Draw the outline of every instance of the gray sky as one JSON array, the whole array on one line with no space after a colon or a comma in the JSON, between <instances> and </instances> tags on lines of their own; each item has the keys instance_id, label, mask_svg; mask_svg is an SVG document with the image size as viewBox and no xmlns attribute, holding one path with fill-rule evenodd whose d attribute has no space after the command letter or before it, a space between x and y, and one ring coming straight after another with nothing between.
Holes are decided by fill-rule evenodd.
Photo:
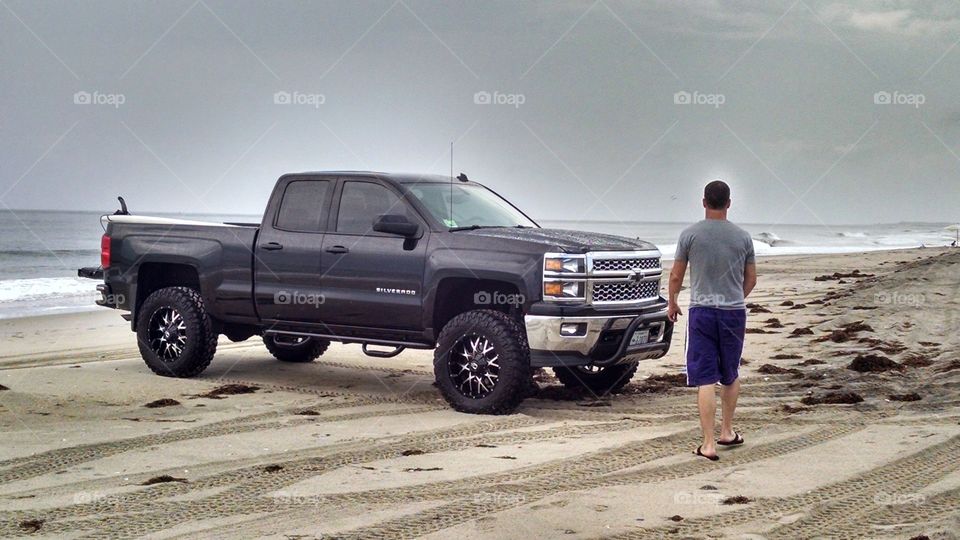
<instances>
[{"instance_id":1,"label":"gray sky","mask_svg":"<svg viewBox=\"0 0 960 540\"><path fill-rule=\"evenodd\" d=\"M134 210L259 214L276 177L291 170L354 169L447 173L449 141L457 140L455 169L496 189L539 219L643 220L688 221L697 218L701 185L720 176L734 189L734 218L743 222L836 223L958 220L960 205L960 2L894 1L596 1L372 1L270 2L197 0L153 2L47 2L0 0L0 203L9 208L113 210L115 194L123 194Z\"/></svg>"}]
</instances>

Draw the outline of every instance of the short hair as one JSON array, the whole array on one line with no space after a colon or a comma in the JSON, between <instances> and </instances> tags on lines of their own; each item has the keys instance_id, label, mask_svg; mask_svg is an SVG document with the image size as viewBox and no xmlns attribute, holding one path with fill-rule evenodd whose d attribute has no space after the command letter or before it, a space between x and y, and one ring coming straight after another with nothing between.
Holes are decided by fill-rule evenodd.
<instances>
[{"instance_id":1,"label":"short hair","mask_svg":"<svg viewBox=\"0 0 960 540\"><path fill-rule=\"evenodd\" d=\"M714 180L707 184L704 189L704 197L709 208L717 210L721 210L726 208L730 200L730 188L726 183L720 180Z\"/></svg>"}]
</instances>

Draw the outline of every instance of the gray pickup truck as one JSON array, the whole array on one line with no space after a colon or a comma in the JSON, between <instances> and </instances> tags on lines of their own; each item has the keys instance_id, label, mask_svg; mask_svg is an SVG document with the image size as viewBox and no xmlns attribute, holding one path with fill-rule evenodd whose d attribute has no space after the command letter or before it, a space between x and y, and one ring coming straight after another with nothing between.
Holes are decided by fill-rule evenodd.
<instances>
[{"instance_id":1,"label":"gray pickup truck","mask_svg":"<svg viewBox=\"0 0 960 540\"><path fill-rule=\"evenodd\" d=\"M200 222L130 215L126 210L104 217L101 267L80 269L80 275L101 280L99 304L126 311L145 363L158 375L184 377L199 375L212 360L220 334L236 342L260 335L269 351L282 362L310 362L324 353L331 341L360 344L367 355L390 358L406 348L433 349L436 386L455 409L472 413L497 414L512 412L529 392L532 371L550 366L564 385L601 394L618 391L634 375L639 360L662 357L668 350L673 330L661 292L661 253L648 242L611 235L542 228L512 204L484 186L461 177L335 171L288 174L278 179L260 224Z\"/></svg>"}]
</instances>

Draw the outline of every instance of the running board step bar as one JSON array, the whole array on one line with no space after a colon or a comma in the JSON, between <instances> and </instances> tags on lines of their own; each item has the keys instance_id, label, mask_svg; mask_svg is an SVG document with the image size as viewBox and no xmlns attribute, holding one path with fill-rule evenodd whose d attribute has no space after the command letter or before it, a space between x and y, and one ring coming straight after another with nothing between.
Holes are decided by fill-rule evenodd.
<instances>
[{"instance_id":1,"label":"running board step bar","mask_svg":"<svg viewBox=\"0 0 960 540\"><path fill-rule=\"evenodd\" d=\"M367 356L379 358L391 358L396 356L405 350L405 346L400 345L396 346L393 351L387 351L369 350L368 347L369 344L365 343L362 346L362 350Z\"/></svg>"}]
</instances>

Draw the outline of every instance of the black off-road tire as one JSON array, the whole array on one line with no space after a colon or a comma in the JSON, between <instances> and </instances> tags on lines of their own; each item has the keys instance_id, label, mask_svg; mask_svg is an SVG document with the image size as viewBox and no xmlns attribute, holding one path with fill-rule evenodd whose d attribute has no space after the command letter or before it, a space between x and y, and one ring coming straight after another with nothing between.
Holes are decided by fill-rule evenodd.
<instances>
[{"instance_id":1,"label":"black off-road tire","mask_svg":"<svg viewBox=\"0 0 960 540\"><path fill-rule=\"evenodd\" d=\"M284 342L286 337L275 334L269 334L262 337L264 344L268 350L276 359L284 362L297 363L306 363L314 361L318 358L326 351L330 344L329 340L317 338L302 338L303 340L297 343Z\"/></svg>"},{"instance_id":2,"label":"black off-road tire","mask_svg":"<svg viewBox=\"0 0 960 540\"><path fill-rule=\"evenodd\" d=\"M553 368L554 373L564 386L572 390L587 391L597 396L602 396L619 392L632 378L638 369L638 362L630 362L630 363L615 365L603 368L596 371L590 371L576 367L557 367Z\"/></svg>"},{"instance_id":3,"label":"black off-road tire","mask_svg":"<svg viewBox=\"0 0 960 540\"><path fill-rule=\"evenodd\" d=\"M147 366L155 373L162 376L185 378L197 376L205 370L212 360L216 351L218 335L213 329L211 319L205 309L204 302L199 292L192 288L179 286L160 289L148 296L138 309L137 324L137 340L141 355ZM151 340L151 324L162 318L164 313L180 314L182 325L178 324L184 337L184 342L179 354L174 358L165 357L162 346L156 347L156 340ZM152 331L157 332L156 325Z\"/></svg>"},{"instance_id":4,"label":"black off-road tire","mask_svg":"<svg viewBox=\"0 0 960 540\"><path fill-rule=\"evenodd\" d=\"M437 386L448 403L456 410L467 413L499 415L513 413L522 400L529 395L529 387L531 383L530 354L525 330L516 320L504 313L492 310L473 310L456 316L445 325L440 333L434 357L434 369ZM472 397L464 393L455 381L450 364L451 355L460 342L476 335L487 340L494 348L491 354L496 355L498 366L497 380L489 394L479 397Z\"/></svg>"}]
</instances>

